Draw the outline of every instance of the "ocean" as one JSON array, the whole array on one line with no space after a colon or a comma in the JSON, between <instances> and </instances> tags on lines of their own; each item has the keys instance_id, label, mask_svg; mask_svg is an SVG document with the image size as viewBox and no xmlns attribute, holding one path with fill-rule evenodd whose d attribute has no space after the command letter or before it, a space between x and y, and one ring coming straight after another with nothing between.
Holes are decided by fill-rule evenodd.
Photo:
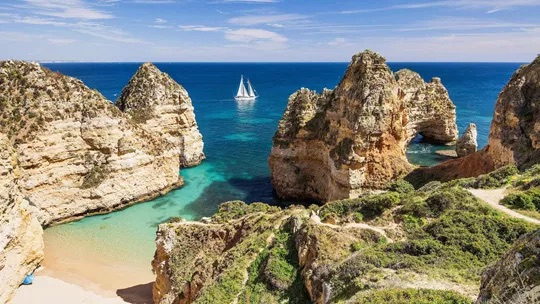
<instances>
[{"instance_id":1,"label":"ocean","mask_svg":"<svg viewBox=\"0 0 540 304\"><path fill-rule=\"evenodd\" d=\"M187 90L192 99L198 124L205 144L204 152L207 158L200 166L180 170L186 181L185 186L156 199L109 214L89 217L79 221L48 228L45 232L45 242L55 247L55 251L66 254L65 260L77 265L77 260L98 260L114 264L118 267L149 267L155 247L154 242L157 225L173 217L178 217L193 220L212 215L220 203L229 200L283 204L273 196L267 160L270 152L273 134L286 107L288 96L301 87L319 91L337 86L349 63L156 63L157 67L171 76ZM389 63L393 71L405 68L418 72L428 82L432 77L440 77L457 108L457 122L461 133L471 121L477 125L479 147L486 145L495 102L500 91L521 63ZM141 63L45 63L45 67L83 80L86 85L99 91L108 99L115 101L123 88ZM424 143L418 138L410 145L407 155L411 162L420 165L432 165L445 159L433 151L449 148ZM241 74L249 78L260 96L254 103L236 103L233 98L236 92Z\"/></svg>"}]
</instances>

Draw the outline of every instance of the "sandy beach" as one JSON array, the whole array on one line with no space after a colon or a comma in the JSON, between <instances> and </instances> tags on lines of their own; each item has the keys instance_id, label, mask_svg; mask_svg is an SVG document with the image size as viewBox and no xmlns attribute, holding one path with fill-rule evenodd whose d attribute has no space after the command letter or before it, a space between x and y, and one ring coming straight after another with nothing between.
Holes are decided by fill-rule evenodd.
<instances>
[{"instance_id":1,"label":"sandy beach","mask_svg":"<svg viewBox=\"0 0 540 304\"><path fill-rule=\"evenodd\" d=\"M20 286L9 304L48 303L64 303L68 304L85 303L93 303L116 304L120 303L147 304L152 304L152 285L155 278L150 267L151 257L146 261L137 262L117 256L107 256L96 254L82 240L76 244L67 244L60 239L45 237L45 259L41 268L36 271L34 284L25 286Z\"/></svg>"}]
</instances>

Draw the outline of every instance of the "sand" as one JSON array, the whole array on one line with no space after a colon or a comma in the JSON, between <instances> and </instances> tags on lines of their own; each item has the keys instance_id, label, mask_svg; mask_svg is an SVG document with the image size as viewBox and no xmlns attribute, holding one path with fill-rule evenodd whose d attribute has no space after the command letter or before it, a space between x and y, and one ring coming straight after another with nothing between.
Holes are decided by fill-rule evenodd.
<instances>
[{"instance_id":1,"label":"sand","mask_svg":"<svg viewBox=\"0 0 540 304\"><path fill-rule=\"evenodd\" d=\"M67 244L63 240L45 237L45 259L41 268L35 273L36 277L32 285L22 286L17 290L14 297L9 303L14 304L45 303L64 303L68 304L89 303L117 304L121 303L144 304L152 304L152 285L155 278L150 265L151 257L144 261L131 260L118 255L101 255L90 249L84 240Z\"/></svg>"},{"instance_id":2,"label":"sand","mask_svg":"<svg viewBox=\"0 0 540 304\"><path fill-rule=\"evenodd\" d=\"M19 287L9 304L49 303L62 304L74 304L78 303L91 304L122 304L129 303L124 301L119 297L110 298L99 295L90 291L85 290L81 287L49 276L38 275L36 276L33 284Z\"/></svg>"}]
</instances>

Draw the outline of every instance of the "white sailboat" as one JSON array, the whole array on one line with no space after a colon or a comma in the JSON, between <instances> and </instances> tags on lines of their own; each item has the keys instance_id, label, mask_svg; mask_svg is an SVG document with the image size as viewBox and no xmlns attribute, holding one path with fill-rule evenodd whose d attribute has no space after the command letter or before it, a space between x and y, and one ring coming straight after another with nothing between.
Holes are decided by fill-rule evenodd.
<instances>
[{"instance_id":1,"label":"white sailboat","mask_svg":"<svg viewBox=\"0 0 540 304\"><path fill-rule=\"evenodd\" d=\"M257 93L253 88L248 78L247 83L247 90L245 85L244 84L243 76L242 74L237 94L235 97L235 100L240 101L253 101L258 97Z\"/></svg>"}]
</instances>

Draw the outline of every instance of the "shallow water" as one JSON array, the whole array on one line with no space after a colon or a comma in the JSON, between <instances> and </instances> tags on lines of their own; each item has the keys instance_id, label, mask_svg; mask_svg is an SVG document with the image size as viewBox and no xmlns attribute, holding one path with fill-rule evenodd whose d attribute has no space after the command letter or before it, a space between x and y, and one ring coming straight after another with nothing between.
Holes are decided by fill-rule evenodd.
<instances>
[{"instance_id":1,"label":"shallow water","mask_svg":"<svg viewBox=\"0 0 540 304\"><path fill-rule=\"evenodd\" d=\"M187 89L193 101L199 127L204 138L207 159L202 165L181 171L186 183L184 187L173 191L162 197L109 214L89 217L79 221L50 228L45 231L47 246L54 246L54 250L48 250L48 259L62 259L62 254L69 255L72 261L98 259L104 263L112 263L121 268L141 268L150 269L149 264L153 256L155 232L158 224L172 217L196 219L213 214L221 202L238 199L248 202L259 201L277 204L281 203L273 197L267 161L271 146L271 141L279 120L285 109L288 96L302 86L320 91L325 87L332 88L337 84L347 67L347 63L310 63L292 64L232 63L222 64L184 63L159 63L158 67L169 74ZM436 76L441 78L457 108L457 122L461 133L470 122L477 123L479 146L485 146L497 95L519 64L515 63L392 63L392 69L409 68L420 73L426 79ZM50 68L81 79L90 87L97 89L110 99L114 101L138 67L139 63L72 63L68 64L44 64ZM418 140L412 143L407 154L411 162L422 165L431 165L446 159L432 152L449 147L429 145ZM261 97L256 101L237 103L232 97L236 92L240 74L249 77ZM74 265L65 271L85 272Z\"/></svg>"}]
</instances>

